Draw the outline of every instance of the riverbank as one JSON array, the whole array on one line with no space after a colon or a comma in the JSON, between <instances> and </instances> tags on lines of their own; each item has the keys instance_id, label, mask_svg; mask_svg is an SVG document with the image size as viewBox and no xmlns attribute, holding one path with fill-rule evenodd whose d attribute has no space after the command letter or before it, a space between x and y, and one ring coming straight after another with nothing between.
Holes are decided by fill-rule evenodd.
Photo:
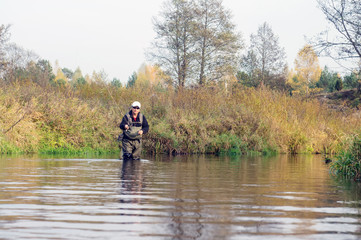
<instances>
[{"instance_id":1,"label":"riverbank","mask_svg":"<svg viewBox=\"0 0 361 240\"><path fill-rule=\"evenodd\" d=\"M120 132L118 126L123 115L127 112L132 101L137 100L142 103L142 111L149 121L151 129L144 139L144 150L149 154L164 153L182 154L187 153L209 153L216 154L224 152L239 154L250 152L265 153L322 153L329 154L339 152L344 141L354 135L361 127L360 114L354 110L340 111L330 109L316 99L302 99L265 88L247 88L236 85L226 90L218 87L176 90L169 88L148 86L141 88L117 88L104 83L91 83L78 88L49 86L45 88L31 83L2 86L0 90L0 129L0 153L44 153L115 152L119 151L117 137Z\"/></svg>"}]
</instances>

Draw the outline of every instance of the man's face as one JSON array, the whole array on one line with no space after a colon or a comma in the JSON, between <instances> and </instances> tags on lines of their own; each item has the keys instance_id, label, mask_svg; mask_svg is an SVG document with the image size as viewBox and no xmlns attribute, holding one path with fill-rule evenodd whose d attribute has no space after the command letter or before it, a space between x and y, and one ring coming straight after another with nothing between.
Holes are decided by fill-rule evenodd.
<instances>
[{"instance_id":1,"label":"man's face","mask_svg":"<svg viewBox=\"0 0 361 240\"><path fill-rule=\"evenodd\" d=\"M136 115L140 112L140 108L136 106L137 107L132 107L132 112L135 116Z\"/></svg>"}]
</instances>

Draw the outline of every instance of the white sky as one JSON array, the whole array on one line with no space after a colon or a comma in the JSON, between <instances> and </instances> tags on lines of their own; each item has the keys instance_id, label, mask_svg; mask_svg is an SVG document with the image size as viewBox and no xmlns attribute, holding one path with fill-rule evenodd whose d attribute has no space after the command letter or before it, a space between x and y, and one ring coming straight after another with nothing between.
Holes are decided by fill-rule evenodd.
<instances>
[{"instance_id":1,"label":"white sky","mask_svg":"<svg viewBox=\"0 0 361 240\"><path fill-rule=\"evenodd\" d=\"M158 15L164 0L138 0L132 1L114 0L0 0L0 24L10 24L11 41L24 48L34 52L44 59L49 60L54 67L56 59L61 67L65 67L74 71L78 66L82 71L83 75L102 70L108 74L110 80L115 77L126 83L129 76L145 62L145 53L155 35L152 24L152 18ZM327 28L327 22L322 12L318 9L316 0L223 0L224 6L233 12L233 21L237 26L237 31L241 32L245 41L248 42L251 33L255 33L262 23L267 22L272 28L274 33L279 37L280 45L286 49L288 66L293 67L293 63L299 50L306 44L305 37L312 37ZM320 59L322 68L325 64L332 67L329 61Z\"/></svg>"}]
</instances>

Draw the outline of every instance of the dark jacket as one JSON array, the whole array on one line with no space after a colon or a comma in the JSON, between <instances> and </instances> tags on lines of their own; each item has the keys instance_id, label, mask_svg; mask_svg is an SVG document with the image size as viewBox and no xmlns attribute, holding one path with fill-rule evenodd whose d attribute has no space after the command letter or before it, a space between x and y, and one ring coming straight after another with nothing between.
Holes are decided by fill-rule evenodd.
<instances>
[{"instance_id":1,"label":"dark jacket","mask_svg":"<svg viewBox=\"0 0 361 240\"><path fill-rule=\"evenodd\" d=\"M149 126L145 116L143 114L143 121L141 125L139 117L140 115L140 112L135 120L135 122L133 118L133 123L134 125L139 127L140 126L142 127L143 133L144 134L148 133L149 129ZM129 123L128 119L127 114L125 114L119 127L124 131L125 129L125 125L129 124ZM129 115L132 116L132 111L131 112L130 110ZM124 137L126 137L125 135Z\"/></svg>"}]
</instances>

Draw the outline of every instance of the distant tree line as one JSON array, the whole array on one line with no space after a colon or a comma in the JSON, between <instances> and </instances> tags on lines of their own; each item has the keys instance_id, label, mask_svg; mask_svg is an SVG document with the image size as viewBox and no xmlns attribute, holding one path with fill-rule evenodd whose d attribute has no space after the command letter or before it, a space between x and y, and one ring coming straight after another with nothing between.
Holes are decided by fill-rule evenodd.
<instances>
[{"instance_id":1,"label":"distant tree line","mask_svg":"<svg viewBox=\"0 0 361 240\"><path fill-rule=\"evenodd\" d=\"M13 43L9 43L10 35L10 25L0 25L0 83L3 84L22 83L26 84L28 82L34 83L44 87L51 86L63 88L64 87L71 87L78 88L94 82L99 83L109 82L107 74L103 71L97 72L94 71L91 76L87 75L83 75L79 67L73 71L68 68L61 68L57 61L55 64L55 70L48 60L42 59L34 53L26 50L19 46ZM120 80L114 77L109 84L114 87L121 88L122 84Z\"/></svg>"},{"instance_id":2,"label":"distant tree line","mask_svg":"<svg viewBox=\"0 0 361 240\"><path fill-rule=\"evenodd\" d=\"M355 59L360 60L360 2L351 0L319 0L319 5L329 21L333 24L342 37L337 38L338 42L331 43L322 39L322 33L312 45L307 44L300 50L296 59L294 69L289 69L285 60L286 56L284 48L279 45L278 37L273 31L270 25L266 22L260 25L256 33L250 35L250 46L246 47L239 33L236 34L230 11L224 8L221 0L200 0L196 1L180 0L167 0L164 4L162 11L154 20L154 26L156 37L149 55L151 59L157 65L170 77L172 85L176 87L192 86L196 85L200 86L217 83L236 83L250 87L265 85L273 89L288 91L292 94L307 95L323 91L330 92L359 86L360 71L353 71L342 79L339 73L331 72L326 65L323 70L319 65L318 56L320 47L332 57L334 52L341 59Z\"/></svg>"},{"instance_id":3,"label":"distant tree line","mask_svg":"<svg viewBox=\"0 0 361 240\"><path fill-rule=\"evenodd\" d=\"M231 11L223 6L222 0L166 0L160 13L153 20L156 36L147 54L154 65L144 65L130 76L124 85L121 80L116 78L110 79L104 71L94 72L90 75L84 75L79 67L74 71L68 68L61 68L57 62L53 68L48 60L42 59L34 53L27 51L13 43L9 43L10 33L8 25L0 25L0 75L1 83L26 82L30 81L43 86L52 86L62 88L70 87L79 88L96 83L105 83L111 87L118 88L147 87L151 86L166 89L170 87L175 88L193 87L219 85L225 87L240 86L253 87L266 86L272 89L288 92L292 95L306 95L322 92L331 92L340 90L344 88L357 88L361 90L360 71L361 53L361 9L359 1L351 0L318 0L319 6L329 22L333 25L338 35L332 39L323 33L319 34L315 40L301 48L294 62L294 69L289 69L284 48L280 46L278 37L273 31L271 26L265 22L259 26L256 32L250 35L249 47L244 42L240 33L236 32L235 25L232 21ZM338 73L332 71L326 66L322 69L317 58L320 54L324 56L329 56L338 61L355 62L349 74L342 76Z\"/></svg>"}]
</instances>

